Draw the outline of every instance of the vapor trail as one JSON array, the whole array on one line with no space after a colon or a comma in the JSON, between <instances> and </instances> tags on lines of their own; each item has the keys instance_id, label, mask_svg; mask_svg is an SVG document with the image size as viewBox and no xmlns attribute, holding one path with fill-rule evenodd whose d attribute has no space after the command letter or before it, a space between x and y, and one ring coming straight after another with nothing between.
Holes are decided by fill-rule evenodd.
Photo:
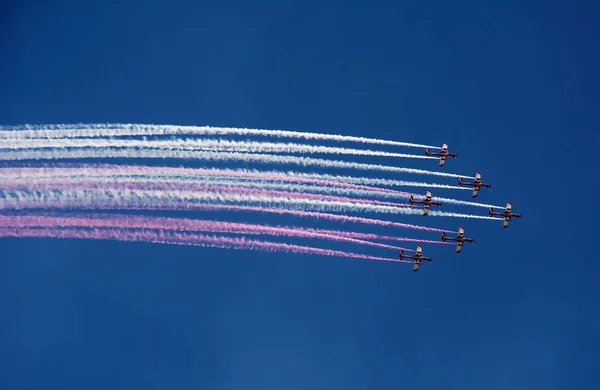
<instances>
[{"instance_id":1,"label":"vapor trail","mask_svg":"<svg viewBox=\"0 0 600 390\"><path fill-rule=\"evenodd\" d=\"M291 138L311 140L325 140L341 142L351 142L384 145L425 148L435 148L435 146L371 138L284 130L274 130L239 128L202 126L151 125L141 124L57 124L50 125L0 126L0 138L9 139L50 138L92 138L130 136L154 136L177 135L229 135L252 136L267 136L279 138Z\"/></svg>"},{"instance_id":2,"label":"vapor trail","mask_svg":"<svg viewBox=\"0 0 600 390\"><path fill-rule=\"evenodd\" d=\"M303 246L233 237L209 236L189 233L154 231L137 230L133 231L114 228L110 229L98 228L91 230L56 228L0 228L0 237L40 237L90 239L126 241L136 241L177 245L185 245L205 247L215 247L229 249L255 250L269 252L279 252L353 258L380 261L412 263L407 261L332 250L312 247Z\"/></svg>"},{"instance_id":3,"label":"vapor trail","mask_svg":"<svg viewBox=\"0 0 600 390\"><path fill-rule=\"evenodd\" d=\"M371 171L383 171L387 172L421 174L436 176L457 178L461 177L474 179L474 177L463 175L409 168L386 166L371 164L312 158L305 157L227 152L218 152L142 149L125 148L119 149L109 149L92 148L88 149L66 150L29 150L0 152L0 160L12 161L23 160L44 160L93 158L97 159L108 158L145 158L164 159L168 158L201 160L215 162L225 162L240 161L246 163L283 164L290 164L302 166L315 166L328 169L336 168L347 169L355 169Z\"/></svg>"},{"instance_id":4,"label":"vapor trail","mask_svg":"<svg viewBox=\"0 0 600 390\"><path fill-rule=\"evenodd\" d=\"M188 203L175 204L167 202L148 202L138 201L137 204L125 204L118 208L122 210L161 210L165 211L182 210L188 210L208 212L253 212L286 215L345 223L360 223L368 225L376 225L384 227L405 228L431 232L437 232L456 233L456 231L447 230L416 225L369 218L301 210L291 209L281 209L252 206L208 204ZM58 197L51 194L43 197L43 201L39 201L39 197L32 196L28 197L20 192L14 193L5 193L0 199L0 209L9 210L40 209L46 209L51 208L52 202L58 202ZM115 208L112 202L96 203L90 206L79 199L75 198L70 200L64 199L63 208L78 208L90 210L111 210Z\"/></svg>"},{"instance_id":5,"label":"vapor trail","mask_svg":"<svg viewBox=\"0 0 600 390\"><path fill-rule=\"evenodd\" d=\"M395 250L408 250L400 247L363 240L362 238L355 238L352 233L346 234L340 231L322 230L318 231L296 227L287 227L205 220L149 216L115 214L111 213L69 216L53 216L38 214L19 216L0 216L0 227L9 228L107 228L168 230L194 232L225 233L251 235L268 235L282 237L289 237L312 238L346 242ZM379 239L377 235L369 235L369 239Z\"/></svg>"},{"instance_id":6,"label":"vapor trail","mask_svg":"<svg viewBox=\"0 0 600 390\"><path fill-rule=\"evenodd\" d=\"M404 186L434 188L454 189L471 191L471 188L433 183L411 182L376 178L358 177L288 171L266 171L242 169L215 169L157 166L120 165L112 164L89 164L56 163L52 164L44 164L28 167L22 167L0 168L0 176L13 177L28 177L46 175L76 176L81 174L88 175L108 174L117 173L125 177L125 173L132 175L141 175L151 173L155 174L159 173L163 176L173 176L194 178L207 175L266 178L270 180L293 181L311 183L328 186L335 186L368 190L373 190L414 195L414 193L402 192L380 187L372 187L376 185L383 185L400 187Z\"/></svg>"},{"instance_id":7,"label":"vapor trail","mask_svg":"<svg viewBox=\"0 0 600 390\"><path fill-rule=\"evenodd\" d=\"M447 204L453 204L469 206L480 207L491 208L489 207L498 208L503 208L503 206L500 206L480 203L467 201L463 201L454 199L435 197L431 198L435 201L438 201L442 203L442 204L446 203Z\"/></svg>"},{"instance_id":8,"label":"vapor trail","mask_svg":"<svg viewBox=\"0 0 600 390\"><path fill-rule=\"evenodd\" d=\"M414 207L407 204L402 204L366 199L358 199L338 196L315 194L304 192L296 192L264 189L261 185L256 188L247 188L241 185L226 185L210 183L198 183L164 182L122 181L111 179L100 183L94 180L77 181L73 182L63 181L58 178L37 183L31 182L4 182L0 188L7 190L24 190L28 191L43 190L68 190L72 189L89 190L152 191L168 191L187 192L204 191L216 193L229 193L234 194L292 198L297 198L338 202L346 202L360 204L381 205L393 207ZM226 182L222 184L230 184Z\"/></svg>"},{"instance_id":9,"label":"vapor trail","mask_svg":"<svg viewBox=\"0 0 600 390\"><path fill-rule=\"evenodd\" d=\"M129 175L125 176L98 175L78 176L58 176L50 175L46 177L30 176L32 177L23 176L16 179L5 180L0 186L0 188L11 189L46 189L51 188L56 184L95 184L99 187L112 185L116 183L122 184L127 183L135 184L139 187L145 186L155 188L160 186L168 187L198 185L216 185L285 191L289 192L312 193L342 196L354 196L362 198L370 196L391 199L408 199L410 195L385 192L313 185L295 184L277 181L261 180L215 176L210 176L194 178L173 176L152 175L142 176Z\"/></svg>"},{"instance_id":10,"label":"vapor trail","mask_svg":"<svg viewBox=\"0 0 600 390\"><path fill-rule=\"evenodd\" d=\"M130 148L189 151L199 150L219 152L224 151L258 153L338 154L422 159L436 159L436 157L430 157L422 155L407 154L368 150L286 143L253 142L249 141L207 140L186 139L166 140L137 140L89 139L28 139L26 140L0 140L0 149L38 149L51 148L55 149L78 148Z\"/></svg>"},{"instance_id":11,"label":"vapor trail","mask_svg":"<svg viewBox=\"0 0 600 390\"><path fill-rule=\"evenodd\" d=\"M208 176L226 177L227 176L244 179L253 178L272 181L306 183L320 186L359 190L361 195L368 193L382 192L405 197L416 194L377 187L338 182L326 179L295 177L276 171L265 172L244 170L214 169L170 167L137 166L131 165L89 165L85 164L78 166L73 165L63 168L52 167L32 168L0 168L0 177L28 180L32 179L64 176L83 177L89 178L103 176L115 176L130 177L141 176L149 180L153 177L174 177L179 179L194 180L204 179Z\"/></svg>"},{"instance_id":12,"label":"vapor trail","mask_svg":"<svg viewBox=\"0 0 600 390\"><path fill-rule=\"evenodd\" d=\"M116 208L122 208L128 205L140 206L152 202L163 205L176 204L186 205L196 203L228 203L259 206L269 208L280 208L335 212L368 212L388 214L413 215L421 214L421 210L405 207L398 207L375 204L361 204L343 201L320 200L281 196L268 196L257 194L228 192L223 193L199 191L190 192L173 190L169 191L151 190L125 190L121 191L107 190L98 191L76 190L71 189L58 191L47 190L37 191L0 191L0 209L24 208L24 204L31 208L79 208L86 207L91 210L101 204ZM498 218L481 216L477 215L430 211L428 215L435 216L495 220L501 220Z\"/></svg>"},{"instance_id":13,"label":"vapor trail","mask_svg":"<svg viewBox=\"0 0 600 390\"><path fill-rule=\"evenodd\" d=\"M287 172L288 175L296 177L307 178L319 178L323 180L329 180L344 183L349 183L367 185L373 186L380 185L399 187L416 187L435 188L471 191L471 188L448 185L433 183L414 182L394 180L379 178L355 177L335 175L306 173L292 172Z\"/></svg>"}]
</instances>

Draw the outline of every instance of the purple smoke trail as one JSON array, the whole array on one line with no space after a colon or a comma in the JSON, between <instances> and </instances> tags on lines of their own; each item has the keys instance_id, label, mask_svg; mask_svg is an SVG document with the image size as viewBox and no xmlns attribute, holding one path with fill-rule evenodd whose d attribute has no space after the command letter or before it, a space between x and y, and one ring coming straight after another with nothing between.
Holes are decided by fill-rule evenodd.
<instances>
[{"instance_id":1,"label":"purple smoke trail","mask_svg":"<svg viewBox=\"0 0 600 390\"><path fill-rule=\"evenodd\" d=\"M344 232L322 230L318 232L301 228L291 227L271 226L252 224L164 217L127 215L121 214L98 214L80 215L65 217L40 214L29 214L24 216L6 216L0 215L0 227L23 228L46 227L63 227L67 228L82 227L90 228L94 227L105 228L109 227L133 229L145 229L199 231L205 232L260 235L261 234L277 236L317 238L348 242L396 250L408 250L405 248L373 242L343 235ZM372 235L371 239L377 239L377 235Z\"/></svg>"},{"instance_id":2,"label":"purple smoke trail","mask_svg":"<svg viewBox=\"0 0 600 390\"><path fill-rule=\"evenodd\" d=\"M119 205L117 209L126 210L150 210L161 211L188 210L208 212L220 212L227 211L267 213L283 215L287 214L300 217L308 217L318 219L344 223L349 222L390 227L405 228L423 231L442 233L442 232L456 234L456 231L447 230L416 225L361 217L334 214L321 212L286 209L271 208L256 206L227 205L213 204L201 204L189 202L184 202L177 204L170 203L169 200L154 200L154 205L147 202L139 204ZM54 208L69 209L77 206L84 209L105 210L114 210L115 206L111 202L101 203L99 202L92 205L84 205L88 208L83 207L75 202L71 205L61 204L44 207L40 207L39 202L31 201L21 201L17 204L19 206L11 209L41 209Z\"/></svg>"},{"instance_id":3,"label":"purple smoke trail","mask_svg":"<svg viewBox=\"0 0 600 390\"><path fill-rule=\"evenodd\" d=\"M337 231L322 229L312 229L308 228L305 230L320 233L334 235L340 235L357 239L363 239L365 240L374 239L386 241L412 242L417 243L437 244L444 245L453 245L452 243L432 240L417 239L401 237L383 236L374 234L355 232Z\"/></svg>"},{"instance_id":4,"label":"purple smoke trail","mask_svg":"<svg viewBox=\"0 0 600 390\"><path fill-rule=\"evenodd\" d=\"M31 228L0 228L0 237L44 237L90 239L128 241L139 241L156 243L197 246L206 247L206 246L230 249L237 249L256 250L270 252L281 252L353 258L378 261L413 263L409 261L378 257L360 254L318 248L255 240L248 240L244 238L224 237L174 232L146 231L129 231L121 229L104 229L96 228L92 230L71 229Z\"/></svg>"}]
</instances>

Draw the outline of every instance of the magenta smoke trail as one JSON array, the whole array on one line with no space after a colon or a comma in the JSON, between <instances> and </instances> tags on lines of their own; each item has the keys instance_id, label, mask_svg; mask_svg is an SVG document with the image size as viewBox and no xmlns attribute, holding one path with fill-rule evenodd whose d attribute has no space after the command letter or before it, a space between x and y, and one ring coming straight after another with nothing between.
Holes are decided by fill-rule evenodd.
<instances>
[{"instance_id":1,"label":"magenta smoke trail","mask_svg":"<svg viewBox=\"0 0 600 390\"><path fill-rule=\"evenodd\" d=\"M187 175L193 174L208 175L219 175L245 178L252 177L264 180L277 180L352 189L382 192L407 196L420 196L420 194L411 193L384 188L361 185L325 180L295 177L281 174L254 172L242 172L230 170L170 167L135 166L127 165L97 164L73 164L65 163L63 164L44 164L39 168L9 168L8 172L12 174L19 173L29 173L37 171L42 176L50 170L55 174L72 174L73 170L93 170L115 172L118 174L143 174L147 175L156 174L165 174L172 175L176 174Z\"/></svg>"},{"instance_id":2,"label":"magenta smoke trail","mask_svg":"<svg viewBox=\"0 0 600 390\"><path fill-rule=\"evenodd\" d=\"M65 228L83 227L142 229L200 231L204 232L258 235L262 234L267 235L293 237L317 238L348 242L396 250L406 250L408 249L395 246L368 241L344 235L343 232L324 230L317 232L301 228L273 226L239 223L163 217L126 215L120 214L101 214L79 215L68 217L30 214L25 216L6 216L0 215L0 227L21 228L35 228L39 227L50 228L54 227ZM370 239L377 239L378 235L371 235Z\"/></svg>"},{"instance_id":3,"label":"magenta smoke trail","mask_svg":"<svg viewBox=\"0 0 600 390\"><path fill-rule=\"evenodd\" d=\"M413 229L423 231L442 233L442 232L456 234L456 231L447 230L422 226L368 218L300 210L271 208L256 206L226 205L212 204L200 204L188 202L177 204L172 204L167 200L160 200L151 205L147 202L137 205L119 205L117 209L143 211L141 210L170 211L179 210L211 212L222 212L227 211L269 213L282 215L286 214L301 217L320 219L344 223L350 222L389 227ZM40 209L39 203L30 201L19 202L19 206L11 209ZM115 206L109 203L103 204L97 203L93 205L85 205L87 209L104 210L114 210ZM72 205L59 204L43 208L54 208L69 209L76 206L82 209L81 205L75 203Z\"/></svg>"},{"instance_id":4,"label":"magenta smoke trail","mask_svg":"<svg viewBox=\"0 0 600 390\"><path fill-rule=\"evenodd\" d=\"M319 248L247 239L243 238L225 237L173 232L147 231L129 231L121 229L104 229L96 228L92 230L71 229L29 228L0 228L0 237L41 237L91 239L127 241L136 241L157 243L206 247L206 246L230 249L256 250L270 252L282 252L352 258L379 261L413 263L409 261L378 257Z\"/></svg>"},{"instance_id":5,"label":"magenta smoke trail","mask_svg":"<svg viewBox=\"0 0 600 390\"><path fill-rule=\"evenodd\" d=\"M186 191L215 191L221 193L255 196L263 196L293 198L340 202L349 202L361 204L381 205L395 207L418 207L417 205L413 205L373 200L352 198L318 194L304 193L274 190L252 189L239 186L229 186L209 184L185 183L143 183L139 182L97 183L61 183L59 177L55 181L42 183L2 182L2 189L51 189L74 190L115 189L122 190L163 190Z\"/></svg>"},{"instance_id":6,"label":"magenta smoke trail","mask_svg":"<svg viewBox=\"0 0 600 390\"><path fill-rule=\"evenodd\" d=\"M311 229L309 228L305 230L320 233L334 235L338 235L364 240L368 240L372 239L386 241L412 242L424 244L425 243L430 244L449 245L453 245L452 243L432 240L417 239L401 237L384 236L373 234L356 232L336 231L329 230L323 229Z\"/></svg>"}]
</instances>

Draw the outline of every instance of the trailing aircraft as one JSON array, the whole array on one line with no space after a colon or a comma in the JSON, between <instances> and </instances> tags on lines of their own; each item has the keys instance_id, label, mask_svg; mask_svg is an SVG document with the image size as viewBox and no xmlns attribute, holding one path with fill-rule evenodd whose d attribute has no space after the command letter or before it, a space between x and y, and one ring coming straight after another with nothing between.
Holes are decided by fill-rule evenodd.
<instances>
[{"instance_id":1,"label":"trailing aircraft","mask_svg":"<svg viewBox=\"0 0 600 390\"><path fill-rule=\"evenodd\" d=\"M442 234L442 240L443 242L450 241L456 241L457 243L456 249L456 253L459 253L462 249L463 246L465 242L468 242L473 243L475 239L469 238L465 238L465 234L464 229L461 225L459 228L458 235L455 237L447 237L445 233L443 231Z\"/></svg>"},{"instance_id":2,"label":"trailing aircraft","mask_svg":"<svg viewBox=\"0 0 600 390\"><path fill-rule=\"evenodd\" d=\"M456 158L458 154L450 153L449 153L448 149L448 145L445 141L442 146L442 148L440 152L430 152L429 148L426 149L425 155L428 156L440 157L439 164L440 167L442 167L446 161L447 157L451 157Z\"/></svg>"},{"instance_id":3,"label":"trailing aircraft","mask_svg":"<svg viewBox=\"0 0 600 390\"><path fill-rule=\"evenodd\" d=\"M481 187L490 188L491 188L491 184L483 183L482 182L481 176L480 172L476 172L475 179L473 182L466 182L461 178L459 178L458 186L460 187L465 186L469 186L473 187L473 190L472 197L476 197Z\"/></svg>"},{"instance_id":4,"label":"trailing aircraft","mask_svg":"<svg viewBox=\"0 0 600 390\"><path fill-rule=\"evenodd\" d=\"M422 252L422 247L421 245L417 245L417 247L416 252L414 256L410 256L404 255L404 254L403 250L400 250L400 252L399 259L402 260L406 258L413 259L414 259L414 262L413 271L417 272L419 268L422 261L427 261L431 262L432 260L431 258L423 257Z\"/></svg>"},{"instance_id":5,"label":"trailing aircraft","mask_svg":"<svg viewBox=\"0 0 600 390\"><path fill-rule=\"evenodd\" d=\"M423 210L423 215L427 215L430 209L431 205L434 205L441 206L441 203L432 201L432 192L429 190L426 191L425 199L421 201L419 200L414 200L413 196L411 194L409 201L409 205L418 204L422 204L424 205Z\"/></svg>"},{"instance_id":6,"label":"trailing aircraft","mask_svg":"<svg viewBox=\"0 0 600 390\"><path fill-rule=\"evenodd\" d=\"M513 218L522 218L521 214L517 214L512 212L512 206L511 202L507 202L505 211L503 212L494 212L493 208L489 208L489 216L491 217L495 215L502 216L504 219L503 228L507 227L512 217Z\"/></svg>"}]
</instances>

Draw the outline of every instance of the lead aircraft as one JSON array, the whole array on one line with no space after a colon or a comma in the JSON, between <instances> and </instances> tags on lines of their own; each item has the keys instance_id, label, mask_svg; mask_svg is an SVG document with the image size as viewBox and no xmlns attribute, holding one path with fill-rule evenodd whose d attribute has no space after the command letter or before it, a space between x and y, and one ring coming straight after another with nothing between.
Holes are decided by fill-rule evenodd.
<instances>
[{"instance_id":1,"label":"lead aircraft","mask_svg":"<svg viewBox=\"0 0 600 390\"><path fill-rule=\"evenodd\" d=\"M456 241L457 243L456 249L456 253L460 253L465 242L468 242L473 243L475 239L469 238L465 238L465 232L463 226L459 227L458 235L455 237L447 237L445 233L443 231L442 234L442 240L443 242L450 241Z\"/></svg>"},{"instance_id":2,"label":"lead aircraft","mask_svg":"<svg viewBox=\"0 0 600 390\"><path fill-rule=\"evenodd\" d=\"M441 206L441 203L432 201L432 193L429 189L426 192L425 198L423 201L415 200L411 194L409 201L409 205L418 204L422 204L424 205L423 210L423 215L427 215L429 212L431 205L434 205Z\"/></svg>"},{"instance_id":3,"label":"lead aircraft","mask_svg":"<svg viewBox=\"0 0 600 390\"><path fill-rule=\"evenodd\" d=\"M439 163L439 167L443 166L447 158L447 157L451 157L456 158L458 154L450 153L449 153L448 149L448 145L445 141L442 145L442 148L440 152L430 152L429 148L426 149L425 154L427 156L432 156L436 157L439 156L440 158Z\"/></svg>"},{"instance_id":4,"label":"lead aircraft","mask_svg":"<svg viewBox=\"0 0 600 390\"><path fill-rule=\"evenodd\" d=\"M419 268L422 261L427 261L431 262L432 260L431 258L423 257L422 252L422 247L419 243L417 246L416 252L414 256L405 256L403 250L400 250L400 252L399 259L402 260L406 258L413 259L414 259L414 263L413 270L414 272L418 271Z\"/></svg>"},{"instance_id":5,"label":"lead aircraft","mask_svg":"<svg viewBox=\"0 0 600 390\"><path fill-rule=\"evenodd\" d=\"M460 187L465 186L469 186L473 187L473 190L472 197L476 197L481 187L490 188L491 188L491 184L483 183L482 184L481 174L480 172L476 172L475 179L473 182L466 182L461 178L459 178L458 186Z\"/></svg>"},{"instance_id":6,"label":"lead aircraft","mask_svg":"<svg viewBox=\"0 0 600 390\"><path fill-rule=\"evenodd\" d=\"M511 218L522 218L521 214L517 214L512 212L512 206L511 202L507 202L505 211L503 212L494 212L493 208L489 208L489 217L491 217L495 215L502 216L503 216L504 220L503 227L504 228L508 227L509 221L510 223Z\"/></svg>"}]
</instances>

